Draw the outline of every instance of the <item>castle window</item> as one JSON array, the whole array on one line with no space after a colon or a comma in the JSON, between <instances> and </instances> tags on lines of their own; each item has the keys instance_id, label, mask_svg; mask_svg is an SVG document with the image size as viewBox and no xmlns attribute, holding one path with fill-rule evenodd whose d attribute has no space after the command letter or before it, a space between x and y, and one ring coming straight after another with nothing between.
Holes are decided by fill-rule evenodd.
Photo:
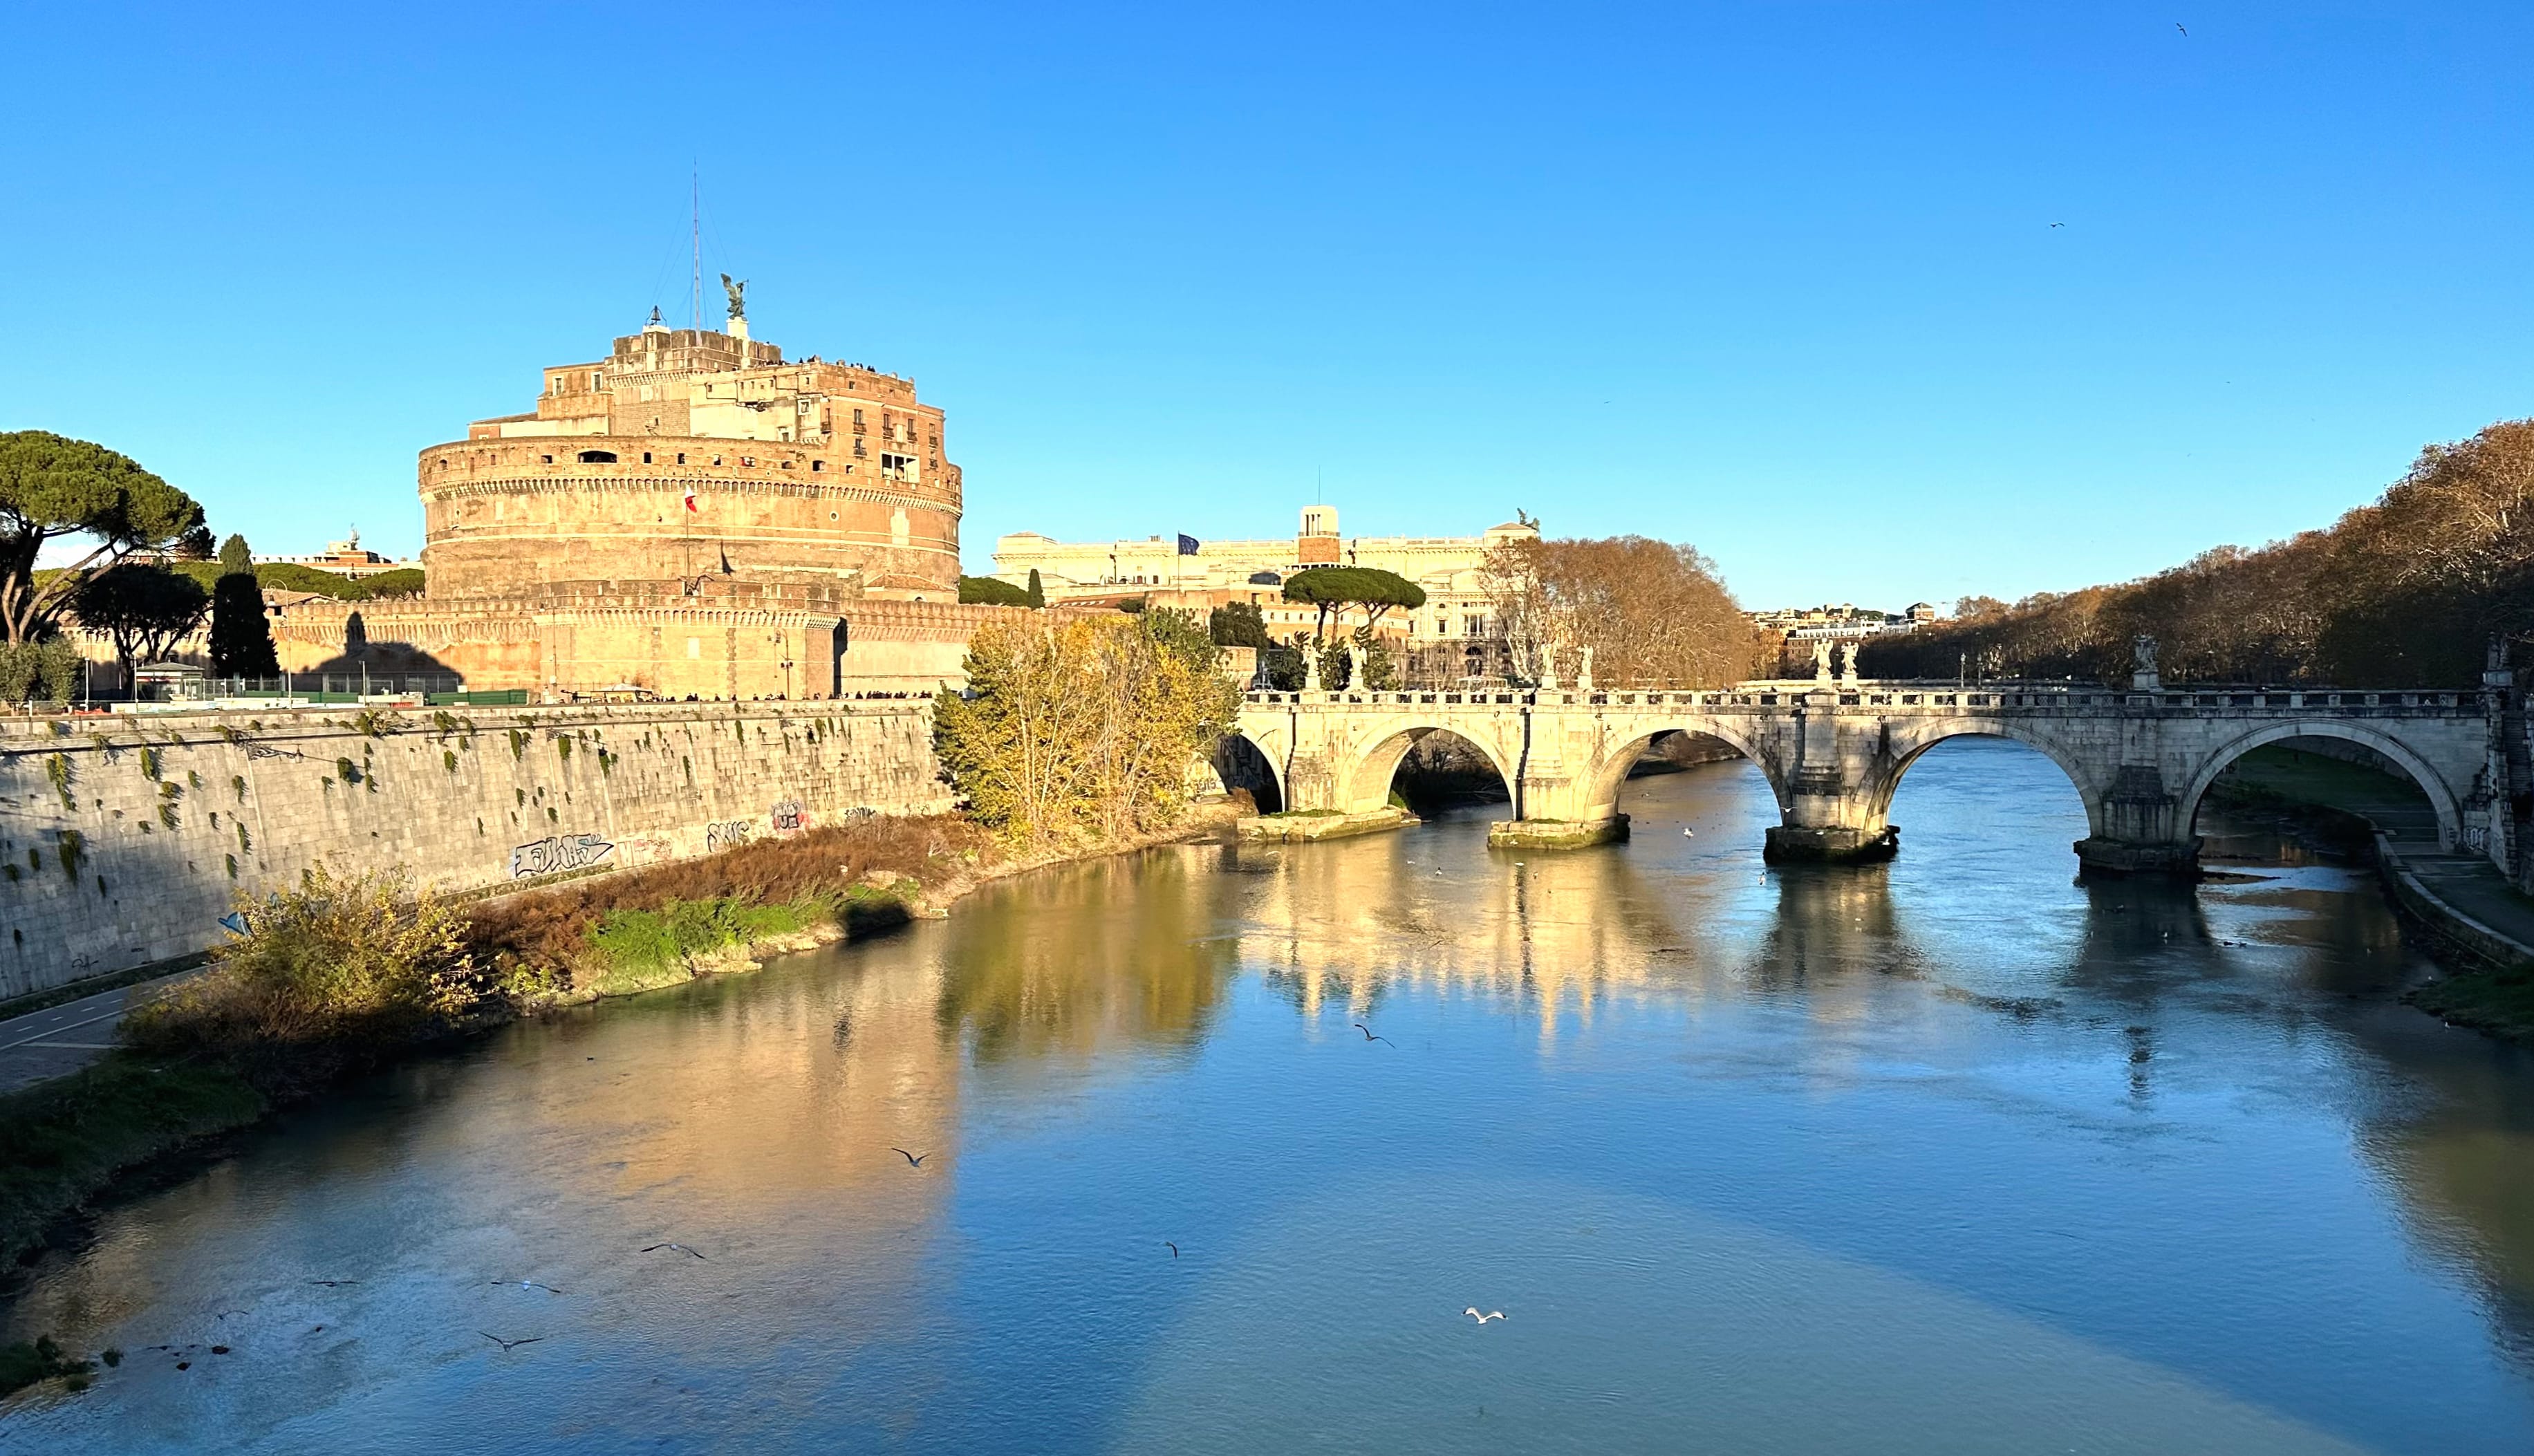
<instances>
[{"instance_id":1,"label":"castle window","mask_svg":"<svg viewBox=\"0 0 2534 1456\"><path fill-rule=\"evenodd\" d=\"M555 461L552 454L545 454L540 456L542 464L551 464Z\"/></svg>"},{"instance_id":2,"label":"castle window","mask_svg":"<svg viewBox=\"0 0 2534 1456\"><path fill-rule=\"evenodd\" d=\"M858 457L866 457L868 453L862 440L856 440L853 444L853 455Z\"/></svg>"},{"instance_id":3,"label":"castle window","mask_svg":"<svg viewBox=\"0 0 2534 1456\"><path fill-rule=\"evenodd\" d=\"M644 452L642 455L642 463L649 464L653 462L653 456L651 452Z\"/></svg>"},{"instance_id":4,"label":"castle window","mask_svg":"<svg viewBox=\"0 0 2534 1456\"><path fill-rule=\"evenodd\" d=\"M602 388L602 376L600 372L593 370L590 374L590 387L594 392Z\"/></svg>"},{"instance_id":5,"label":"castle window","mask_svg":"<svg viewBox=\"0 0 2534 1456\"><path fill-rule=\"evenodd\" d=\"M813 472L819 472L823 470L823 460L814 458L811 462L811 468Z\"/></svg>"},{"instance_id":6,"label":"castle window","mask_svg":"<svg viewBox=\"0 0 2534 1456\"><path fill-rule=\"evenodd\" d=\"M616 463L618 458L614 452L601 450L587 450L578 453L577 458L580 463Z\"/></svg>"},{"instance_id":7,"label":"castle window","mask_svg":"<svg viewBox=\"0 0 2534 1456\"><path fill-rule=\"evenodd\" d=\"M687 457L685 453L678 453L676 456L676 463L683 465L687 463Z\"/></svg>"},{"instance_id":8,"label":"castle window","mask_svg":"<svg viewBox=\"0 0 2534 1456\"><path fill-rule=\"evenodd\" d=\"M755 463L754 456L742 456L740 462L743 467L754 467Z\"/></svg>"}]
</instances>

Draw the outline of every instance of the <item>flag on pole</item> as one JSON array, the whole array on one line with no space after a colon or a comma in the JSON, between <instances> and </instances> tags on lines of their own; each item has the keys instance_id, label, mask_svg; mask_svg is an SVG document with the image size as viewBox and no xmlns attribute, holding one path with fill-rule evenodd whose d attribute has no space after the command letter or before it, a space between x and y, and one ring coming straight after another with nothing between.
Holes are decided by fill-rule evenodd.
<instances>
[{"instance_id":1,"label":"flag on pole","mask_svg":"<svg viewBox=\"0 0 2534 1456\"><path fill-rule=\"evenodd\" d=\"M1199 554L1200 543L1196 538L1180 532L1176 538L1176 551L1178 555L1191 556Z\"/></svg>"},{"instance_id":2,"label":"flag on pole","mask_svg":"<svg viewBox=\"0 0 2534 1456\"><path fill-rule=\"evenodd\" d=\"M698 509L696 494L691 487L684 492L683 503L686 510L690 513L698 513Z\"/></svg>"}]
</instances>

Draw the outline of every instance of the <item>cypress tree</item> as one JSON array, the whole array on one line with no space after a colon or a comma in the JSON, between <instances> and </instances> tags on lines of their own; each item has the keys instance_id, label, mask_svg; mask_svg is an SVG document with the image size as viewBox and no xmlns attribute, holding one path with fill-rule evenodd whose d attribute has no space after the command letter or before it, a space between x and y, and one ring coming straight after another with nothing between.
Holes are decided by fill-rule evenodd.
<instances>
[{"instance_id":1,"label":"cypress tree","mask_svg":"<svg viewBox=\"0 0 2534 1456\"><path fill-rule=\"evenodd\" d=\"M1043 586L1038 569L1032 568L1028 575L1026 590L1028 606L1034 609L1045 607L1046 601Z\"/></svg>"},{"instance_id":2,"label":"cypress tree","mask_svg":"<svg viewBox=\"0 0 2534 1456\"><path fill-rule=\"evenodd\" d=\"M210 645L213 676L260 678L278 676L279 668L249 548L241 535L231 534L220 548L219 559L224 571L214 584Z\"/></svg>"}]
</instances>

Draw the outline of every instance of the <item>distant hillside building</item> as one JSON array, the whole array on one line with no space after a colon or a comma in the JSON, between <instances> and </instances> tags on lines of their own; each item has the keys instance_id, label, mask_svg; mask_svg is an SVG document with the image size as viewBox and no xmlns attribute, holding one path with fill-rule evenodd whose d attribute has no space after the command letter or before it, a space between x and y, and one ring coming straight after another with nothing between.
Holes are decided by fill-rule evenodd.
<instances>
[{"instance_id":1,"label":"distant hillside building","mask_svg":"<svg viewBox=\"0 0 2534 1456\"><path fill-rule=\"evenodd\" d=\"M1845 603L1808 608L1760 611L1747 614L1755 628L1778 631L1791 639L1853 639L1890 633L1911 631L1937 620L1938 611L1932 604L1918 601L1900 613L1890 613Z\"/></svg>"},{"instance_id":2,"label":"distant hillside building","mask_svg":"<svg viewBox=\"0 0 2534 1456\"><path fill-rule=\"evenodd\" d=\"M394 560L362 547L357 528L343 541L331 542L323 554L294 556L256 555L251 559L258 564L281 564L306 566L355 579L400 570L420 570L424 563L414 559Z\"/></svg>"}]
</instances>

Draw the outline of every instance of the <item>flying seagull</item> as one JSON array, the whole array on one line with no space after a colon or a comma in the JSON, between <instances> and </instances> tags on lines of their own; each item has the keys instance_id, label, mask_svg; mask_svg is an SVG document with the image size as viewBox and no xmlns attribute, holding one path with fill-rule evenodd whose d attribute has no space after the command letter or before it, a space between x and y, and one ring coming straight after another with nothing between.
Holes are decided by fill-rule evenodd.
<instances>
[{"instance_id":1,"label":"flying seagull","mask_svg":"<svg viewBox=\"0 0 2534 1456\"><path fill-rule=\"evenodd\" d=\"M1396 1044L1386 1037L1374 1035L1364 1023L1351 1023L1358 1029L1363 1032L1367 1042L1381 1042L1395 1046Z\"/></svg>"},{"instance_id":2,"label":"flying seagull","mask_svg":"<svg viewBox=\"0 0 2534 1456\"><path fill-rule=\"evenodd\" d=\"M478 1331L487 1339L497 1344L507 1353L518 1346L541 1341L543 1337L525 1337L514 1340L505 1340L488 1332Z\"/></svg>"},{"instance_id":3,"label":"flying seagull","mask_svg":"<svg viewBox=\"0 0 2534 1456\"><path fill-rule=\"evenodd\" d=\"M2048 225L2052 228L2063 228L2066 224L2062 221L2054 221Z\"/></svg>"},{"instance_id":4,"label":"flying seagull","mask_svg":"<svg viewBox=\"0 0 2534 1456\"><path fill-rule=\"evenodd\" d=\"M1481 1325L1492 1319L1500 1319L1506 1317L1503 1311L1499 1310L1482 1313L1474 1305L1465 1308L1464 1313L1473 1318Z\"/></svg>"},{"instance_id":5,"label":"flying seagull","mask_svg":"<svg viewBox=\"0 0 2534 1456\"><path fill-rule=\"evenodd\" d=\"M647 1246L641 1249L642 1252L650 1252L665 1248L684 1252L700 1260L706 1258L701 1253L682 1244L672 1242Z\"/></svg>"},{"instance_id":6,"label":"flying seagull","mask_svg":"<svg viewBox=\"0 0 2534 1456\"><path fill-rule=\"evenodd\" d=\"M2177 22L2176 27L2177 30L2187 38L2188 33L2187 30L2181 23Z\"/></svg>"},{"instance_id":7,"label":"flying seagull","mask_svg":"<svg viewBox=\"0 0 2534 1456\"><path fill-rule=\"evenodd\" d=\"M920 1168L921 1162L933 1155L931 1152L921 1155L914 1154L903 1149L892 1147L893 1151L899 1152L908 1162L911 1168Z\"/></svg>"},{"instance_id":8,"label":"flying seagull","mask_svg":"<svg viewBox=\"0 0 2534 1456\"><path fill-rule=\"evenodd\" d=\"M551 1295L560 1296L565 1292L558 1289L534 1281L524 1280L513 1281L504 1280L488 1281L489 1285L496 1287L508 1287L514 1286L523 1289L542 1289Z\"/></svg>"}]
</instances>

